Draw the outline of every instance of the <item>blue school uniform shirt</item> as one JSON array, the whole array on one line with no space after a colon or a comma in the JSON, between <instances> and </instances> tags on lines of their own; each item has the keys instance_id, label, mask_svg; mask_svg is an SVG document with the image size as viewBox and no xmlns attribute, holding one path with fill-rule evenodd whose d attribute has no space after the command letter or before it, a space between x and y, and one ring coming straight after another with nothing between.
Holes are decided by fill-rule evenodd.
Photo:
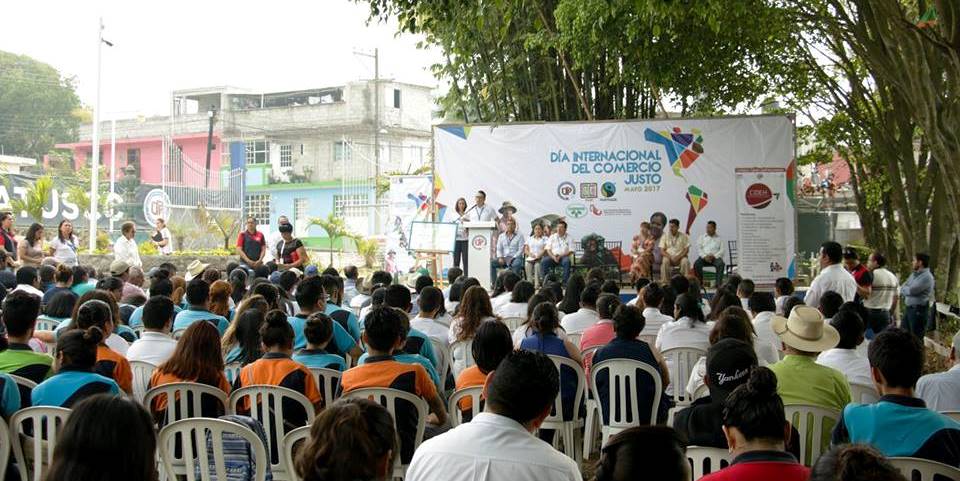
<instances>
[{"instance_id":1,"label":"blue school uniform shirt","mask_svg":"<svg viewBox=\"0 0 960 481\"><path fill-rule=\"evenodd\" d=\"M430 361L422 356L417 354L399 353L392 356L395 361L406 364L418 364L424 367L433 383L437 388L439 393L441 391L440 384L440 380L436 370ZM365 364L369 355L365 353L359 357L358 365Z\"/></svg>"},{"instance_id":2,"label":"blue school uniform shirt","mask_svg":"<svg viewBox=\"0 0 960 481\"><path fill-rule=\"evenodd\" d=\"M129 320L128 319L128 324L130 327L135 329L143 325L142 319L143 315L144 306L140 306L135 309L132 313ZM174 314L176 315L180 313L183 309L179 306L174 305Z\"/></svg>"},{"instance_id":3,"label":"blue school uniform shirt","mask_svg":"<svg viewBox=\"0 0 960 481\"><path fill-rule=\"evenodd\" d=\"M21 400L19 388L15 381L6 373L0 373L0 413L2 413L4 419L9 419L15 412L21 408Z\"/></svg>"},{"instance_id":4,"label":"blue school uniform shirt","mask_svg":"<svg viewBox=\"0 0 960 481\"><path fill-rule=\"evenodd\" d=\"M344 312L346 314L338 314L337 317L344 316L346 317L345 326L341 325L341 327L345 327L350 335L358 342L360 341L361 331L357 315L351 310L343 308L332 303L328 302L325 307L324 313L334 319L334 313ZM339 324L341 322L335 321Z\"/></svg>"},{"instance_id":5,"label":"blue school uniform shirt","mask_svg":"<svg viewBox=\"0 0 960 481\"><path fill-rule=\"evenodd\" d=\"M411 327L407 335L407 339L403 349L406 354L418 354L430 362L435 371L439 364L432 344L428 336L422 332Z\"/></svg>"},{"instance_id":6,"label":"blue school uniform shirt","mask_svg":"<svg viewBox=\"0 0 960 481\"><path fill-rule=\"evenodd\" d=\"M98 374L88 371L65 369L33 388L31 395L32 406L49 406L70 408L77 402L87 397L98 394L105 393L120 395L120 389L114 380Z\"/></svg>"},{"instance_id":7,"label":"blue school uniform shirt","mask_svg":"<svg viewBox=\"0 0 960 481\"><path fill-rule=\"evenodd\" d=\"M226 318L210 312L198 307L191 307L182 311L176 315L173 328L174 331L188 328L192 324L197 321L204 320L212 323L217 327L221 337L228 327L229 324Z\"/></svg>"},{"instance_id":8,"label":"blue school uniform shirt","mask_svg":"<svg viewBox=\"0 0 960 481\"><path fill-rule=\"evenodd\" d=\"M309 368L318 368L333 369L342 372L346 369L345 359L339 355L327 353L324 349L303 349L292 356L293 360L298 362Z\"/></svg>"},{"instance_id":9,"label":"blue school uniform shirt","mask_svg":"<svg viewBox=\"0 0 960 481\"><path fill-rule=\"evenodd\" d=\"M338 323L333 322L333 338L328 348L333 354L343 355L349 352L357 343L349 333ZM305 349L307 342L304 332L307 314L299 314L295 316L288 316L287 320L293 328L295 336L294 343L294 351Z\"/></svg>"}]
</instances>

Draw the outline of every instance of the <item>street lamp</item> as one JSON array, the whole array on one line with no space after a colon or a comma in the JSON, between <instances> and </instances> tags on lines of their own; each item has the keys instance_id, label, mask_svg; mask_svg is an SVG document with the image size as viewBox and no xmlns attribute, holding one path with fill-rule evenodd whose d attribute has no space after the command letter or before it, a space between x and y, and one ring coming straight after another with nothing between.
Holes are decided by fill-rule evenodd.
<instances>
[{"instance_id":1,"label":"street lamp","mask_svg":"<svg viewBox=\"0 0 960 481\"><path fill-rule=\"evenodd\" d=\"M95 105L93 122L92 143L91 177L90 196L90 218L88 247L91 255L96 248L98 212L98 205L100 146L99 130L100 116L101 78L102 52L102 45L105 44L109 47L113 47L113 43L103 38L104 25L100 16L98 27L97 62L97 81Z\"/></svg>"}]
</instances>

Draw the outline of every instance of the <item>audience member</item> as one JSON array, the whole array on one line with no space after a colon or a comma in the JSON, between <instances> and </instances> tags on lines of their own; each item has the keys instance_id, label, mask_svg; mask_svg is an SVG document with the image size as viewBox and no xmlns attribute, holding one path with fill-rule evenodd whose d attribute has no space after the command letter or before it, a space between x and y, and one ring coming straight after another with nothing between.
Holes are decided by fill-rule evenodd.
<instances>
[{"instance_id":1,"label":"audience member","mask_svg":"<svg viewBox=\"0 0 960 481\"><path fill-rule=\"evenodd\" d=\"M54 275L55 284L49 289L45 291L42 297L42 304L46 305L51 301L54 296L62 292L66 292L72 294L76 298L77 296L70 289L73 284L73 270L62 264L56 268Z\"/></svg>"},{"instance_id":2,"label":"audience member","mask_svg":"<svg viewBox=\"0 0 960 481\"><path fill-rule=\"evenodd\" d=\"M470 387L483 386L489 373L494 371L502 360L514 349L509 329L502 322L484 322L479 327L471 345L472 351L476 364L465 369L456 379L456 389L458 390ZM458 407L465 411L463 419L465 423L471 419L469 415L472 404L472 400L469 396L461 400Z\"/></svg>"},{"instance_id":3,"label":"audience member","mask_svg":"<svg viewBox=\"0 0 960 481\"><path fill-rule=\"evenodd\" d=\"M485 384L486 402L483 412L467 423L425 442L419 447L407 472L407 479L411 481L424 481L442 479L452 481L465 481L479 479L508 479L512 481L551 480L578 481L582 479L577 463L532 435L550 414L559 390L558 372L552 361L542 353L521 350L509 353L488 377Z\"/></svg>"},{"instance_id":4,"label":"audience member","mask_svg":"<svg viewBox=\"0 0 960 481\"><path fill-rule=\"evenodd\" d=\"M307 341L307 347L294 354L292 359L309 368L318 368L333 369L341 372L347 369L345 359L341 356L329 353L325 350L333 338L333 321L328 315L316 311L307 318L304 330Z\"/></svg>"},{"instance_id":5,"label":"audience member","mask_svg":"<svg viewBox=\"0 0 960 481\"><path fill-rule=\"evenodd\" d=\"M463 269L456 267L452 267L447 270L447 287L443 289L443 295L445 301L449 300L449 295L452 287L464 274Z\"/></svg>"},{"instance_id":6,"label":"audience member","mask_svg":"<svg viewBox=\"0 0 960 481\"><path fill-rule=\"evenodd\" d=\"M344 282L344 291L342 301L340 305L343 306L350 307L352 301L359 293L357 282L358 282L358 270L356 266L348 265L343 268Z\"/></svg>"},{"instance_id":7,"label":"audience member","mask_svg":"<svg viewBox=\"0 0 960 481\"><path fill-rule=\"evenodd\" d=\"M626 303L630 305L635 305L643 310L643 302L642 297L644 288L651 283L650 279L643 277L636 279L634 286L637 294L634 298Z\"/></svg>"},{"instance_id":8,"label":"audience member","mask_svg":"<svg viewBox=\"0 0 960 481\"><path fill-rule=\"evenodd\" d=\"M904 330L890 328L880 333L869 346L869 358L873 380L881 396L880 400L873 404L850 404L845 407L833 432L832 444L855 443L871 444L887 457L914 457L932 460L956 467L960 466L960 423L927 408L922 399L915 397L914 388L922 372L924 361L924 349L919 338Z\"/></svg>"},{"instance_id":9,"label":"audience member","mask_svg":"<svg viewBox=\"0 0 960 481\"><path fill-rule=\"evenodd\" d=\"M580 309L580 301L583 291L586 287L585 279L579 274L573 274L566 282L566 286L562 293L562 299L557 306L560 311L565 314L570 314L576 312Z\"/></svg>"},{"instance_id":10,"label":"audience member","mask_svg":"<svg viewBox=\"0 0 960 481\"><path fill-rule=\"evenodd\" d=\"M491 298L491 305L495 312L510 302L513 290L518 282L521 280L519 275L512 271L503 271L499 277L500 284L499 285L500 289L495 289Z\"/></svg>"},{"instance_id":11,"label":"audience member","mask_svg":"<svg viewBox=\"0 0 960 481\"><path fill-rule=\"evenodd\" d=\"M170 299L174 307L174 317L181 312L182 308L172 301L173 285L169 279L163 279L159 279L152 283L150 287L150 293L151 297L160 296ZM145 305L137 308L133 311L128 321L128 325L132 328L136 329L143 326L142 320L145 308Z\"/></svg>"},{"instance_id":12,"label":"audience member","mask_svg":"<svg viewBox=\"0 0 960 481\"><path fill-rule=\"evenodd\" d=\"M187 330L178 342L172 356L154 370L149 382L149 387L152 388L172 383L185 382L198 383L219 389L229 396L231 387L224 373L224 364L218 332L211 323L193 323ZM189 415L215 418L225 414L220 403L212 396L201 396L201 413L180 413L184 416ZM168 400L164 394L155 398L151 407L155 418L161 427L168 421L165 417Z\"/></svg>"},{"instance_id":13,"label":"audience member","mask_svg":"<svg viewBox=\"0 0 960 481\"><path fill-rule=\"evenodd\" d=\"M655 344L658 351L662 352L670 349L681 348L692 348L699 349L705 352L709 347L710 330L714 325L706 323L703 312L695 297L689 294L681 294L676 300L675 314L676 320L662 324L656 338ZM674 385L682 389L686 379L675 378L666 389L666 394L673 394ZM668 371L675 374L680 372L673 357L666 360Z\"/></svg>"},{"instance_id":14,"label":"audience member","mask_svg":"<svg viewBox=\"0 0 960 481\"><path fill-rule=\"evenodd\" d=\"M782 316L786 316L785 311L785 302L793 296L795 290L794 285L791 279L784 277L776 278L774 290L775 298L776 314Z\"/></svg>"},{"instance_id":15,"label":"audience member","mask_svg":"<svg viewBox=\"0 0 960 481\"><path fill-rule=\"evenodd\" d=\"M90 277L86 267L79 265L73 268L73 279L71 289L77 296L81 296L86 292L95 288L95 286L89 283Z\"/></svg>"},{"instance_id":16,"label":"audience member","mask_svg":"<svg viewBox=\"0 0 960 481\"><path fill-rule=\"evenodd\" d=\"M920 378L917 383L916 395L924 401L930 409L940 412L951 411L960 411L960 331L952 338L952 345L948 361L950 368L944 372L928 374Z\"/></svg>"},{"instance_id":17,"label":"audience member","mask_svg":"<svg viewBox=\"0 0 960 481\"><path fill-rule=\"evenodd\" d=\"M580 300L580 307L577 311L564 315L561 321L561 325L567 333L581 333L588 328L596 324L599 319L596 307L597 300L600 294L600 284L594 280L586 286L581 293Z\"/></svg>"},{"instance_id":18,"label":"audience member","mask_svg":"<svg viewBox=\"0 0 960 481\"><path fill-rule=\"evenodd\" d=\"M555 332L560 323L559 314L555 306L547 301L535 306L532 317L532 323L535 331L533 335L527 337L520 343L520 348L540 352L545 354L567 358L581 365L581 357L579 348L569 340L559 338ZM573 413L577 411L578 407L574 405L578 380L576 374L569 367L561 366L561 397L564 410L563 416L565 420L573 419Z\"/></svg>"},{"instance_id":19,"label":"audience member","mask_svg":"<svg viewBox=\"0 0 960 481\"><path fill-rule=\"evenodd\" d=\"M671 428L660 426L641 426L627 429L612 436L602 449L594 480L599 481L634 481L640 479L654 479L660 481L690 481L690 465L685 454L685 444L681 437Z\"/></svg>"},{"instance_id":20,"label":"audience member","mask_svg":"<svg viewBox=\"0 0 960 481\"><path fill-rule=\"evenodd\" d=\"M39 384L52 375L53 358L49 355L33 351L29 344L33 336L40 307L40 298L24 291L15 291L6 295L3 300L1 317L6 330L6 340L0 342L7 347L0 352L0 371L22 377ZM21 391L21 398L29 400L29 391L25 389Z\"/></svg>"},{"instance_id":21,"label":"audience member","mask_svg":"<svg viewBox=\"0 0 960 481\"><path fill-rule=\"evenodd\" d=\"M535 291L533 283L529 281L518 281L515 285L511 293L509 302L501 305L499 309L495 309L495 314L504 319L513 318L524 318L527 312L529 299L534 295Z\"/></svg>"},{"instance_id":22,"label":"audience member","mask_svg":"<svg viewBox=\"0 0 960 481\"><path fill-rule=\"evenodd\" d=\"M449 336L449 325L452 320L446 313L442 291L436 288L431 286L423 289L418 298L419 310L419 314L410 321L411 327L442 343L447 343Z\"/></svg>"},{"instance_id":23,"label":"audience member","mask_svg":"<svg viewBox=\"0 0 960 481\"><path fill-rule=\"evenodd\" d=\"M882 454L872 447L861 444L848 444L835 447L821 454L811 471L810 481L909 481Z\"/></svg>"},{"instance_id":24,"label":"audience member","mask_svg":"<svg viewBox=\"0 0 960 481\"><path fill-rule=\"evenodd\" d=\"M412 303L409 289L401 285L392 285L387 287L384 297L384 305L397 309L405 314L404 324L405 336L405 343L403 348L403 352L420 356L429 361L428 371L433 370L439 365L439 361L429 337L424 333L410 327L409 317ZM416 362L420 362L420 359L412 359Z\"/></svg>"},{"instance_id":25,"label":"audience member","mask_svg":"<svg viewBox=\"0 0 960 481\"><path fill-rule=\"evenodd\" d=\"M198 278L194 278L188 284L186 290L186 297L189 307L176 315L174 326L174 332L184 330L193 323L199 321L204 321L212 323L217 328L221 335L225 332L229 324L226 318L223 316L215 314L209 311L209 305L210 285L205 281Z\"/></svg>"},{"instance_id":26,"label":"audience member","mask_svg":"<svg viewBox=\"0 0 960 481\"><path fill-rule=\"evenodd\" d=\"M770 355L768 347L759 341L754 331L748 314L742 308L735 306L729 306L721 315L720 319L715 322L709 334L709 342L711 346L723 339L732 338L748 344L753 348L760 366L764 366L776 362L780 359L774 354L772 361L767 361L765 357ZM692 396L704 385L704 377L706 373L706 356L701 356L694 365L686 385L686 392Z\"/></svg>"},{"instance_id":27,"label":"audience member","mask_svg":"<svg viewBox=\"0 0 960 481\"><path fill-rule=\"evenodd\" d=\"M749 307L749 300L755 292L755 283L750 279L743 279L738 286L736 293L744 310L751 311Z\"/></svg>"},{"instance_id":28,"label":"audience member","mask_svg":"<svg viewBox=\"0 0 960 481\"><path fill-rule=\"evenodd\" d=\"M824 318L825 322L829 322L839 311L844 302L843 298L837 293L832 291L828 291L822 294L820 302L819 309Z\"/></svg>"},{"instance_id":29,"label":"audience member","mask_svg":"<svg viewBox=\"0 0 960 481\"><path fill-rule=\"evenodd\" d=\"M225 362L229 364L239 363L243 367L262 358L263 352L260 331L265 319L265 310L255 309L249 309L238 315L235 331L233 333L236 343L226 351ZM220 348L223 352L223 342Z\"/></svg>"},{"instance_id":30,"label":"audience member","mask_svg":"<svg viewBox=\"0 0 960 481\"><path fill-rule=\"evenodd\" d=\"M292 327L295 335L293 350L303 349L307 342L304 331L307 318L315 312L325 312L326 303L323 282L320 277L310 277L301 281L297 288L296 299L300 312L294 316L288 317L288 321ZM349 355L351 359L358 359L362 352L357 342L344 327L334 321L333 330L333 341L328 346L327 352L345 357Z\"/></svg>"},{"instance_id":31,"label":"audience member","mask_svg":"<svg viewBox=\"0 0 960 481\"><path fill-rule=\"evenodd\" d=\"M15 274L16 282L16 286L12 291L23 291L36 296L41 299L42 299L44 293L39 289L40 285L39 275L37 268L30 266L24 266L17 269Z\"/></svg>"},{"instance_id":32,"label":"audience member","mask_svg":"<svg viewBox=\"0 0 960 481\"><path fill-rule=\"evenodd\" d=\"M803 301L797 297L791 297L784 302L784 312L783 317L789 318L792 311L796 306L805 305Z\"/></svg>"},{"instance_id":33,"label":"audience member","mask_svg":"<svg viewBox=\"0 0 960 481\"><path fill-rule=\"evenodd\" d=\"M76 329L87 330L91 327L97 327L104 335L96 350L96 363L94 367L95 372L114 380L122 390L128 394L132 393L132 372L128 360L122 355L109 348L104 341L113 331L115 320L111 312L111 306L102 300L91 299L78 306L73 322Z\"/></svg>"},{"instance_id":34,"label":"audience member","mask_svg":"<svg viewBox=\"0 0 960 481\"><path fill-rule=\"evenodd\" d=\"M221 280L216 280L210 285L209 298L209 311L226 319L228 323L232 320L233 312L231 308L231 303L232 287L228 282Z\"/></svg>"},{"instance_id":35,"label":"audience member","mask_svg":"<svg viewBox=\"0 0 960 481\"><path fill-rule=\"evenodd\" d=\"M642 317L645 321L643 329L639 334L645 336L656 337L660 330L661 326L674 320L672 317L662 314L659 307L663 301L664 297L664 289L658 282L652 282L643 288L643 300L644 308L642 312Z\"/></svg>"},{"instance_id":36,"label":"audience member","mask_svg":"<svg viewBox=\"0 0 960 481\"><path fill-rule=\"evenodd\" d=\"M582 353L590 348L602 346L607 344L616 337L614 329L613 315L617 308L622 305L619 297L612 294L603 294L598 298L597 305L597 311L599 319L597 323L584 331L582 334L579 347ZM589 376L590 367L594 353L590 353L583 356L583 363L588 380Z\"/></svg>"},{"instance_id":37,"label":"audience member","mask_svg":"<svg viewBox=\"0 0 960 481\"><path fill-rule=\"evenodd\" d=\"M454 320L450 327L448 340L451 345L451 354L453 358L452 369L455 377L467 367L467 361L466 357L469 353L465 343L471 342L477 329L482 322L495 319L488 295L485 289L478 285L468 289L465 293L459 309L459 314Z\"/></svg>"},{"instance_id":38,"label":"audience member","mask_svg":"<svg viewBox=\"0 0 960 481\"><path fill-rule=\"evenodd\" d=\"M132 344L128 350L126 356L129 361L141 361L157 366L169 359L178 344L170 335L174 316L174 304L168 297L160 296L153 296L143 307L143 323L144 329L139 339Z\"/></svg>"},{"instance_id":39,"label":"audience member","mask_svg":"<svg viewBox=\"0 0 960 481\"><path fill-rule=\"evenodd\" d=\"M326 299L325 307L323 312L345 329L355 341L359 341L360 335L360 329L358 317L352 310L341 307L343 299L343 284L341 278L329 275L321 275L320 279Z\"/></svg>"},{"instance_id":40,"label":"audience member","mask_svg":"<svg viewBox=\"0 0 960 481\"><path fill-rule=\"evenodd\" d=\"M805 295L804 300L807 306L819 308L821 299L824 293L831 291L838 293L844 302L854 301L857 291L857 284L853 276L842 267L842 246L834 241L823 242L820 249L819 260L821 271L811 283Z\"/></svg>"},{"instance_id":41,"label":"audience member","mask_svg":"<svg viewBox=\"0 0 960 481\"><path fill-rule=\"evenodd\" d=\"M757 338L756 348L761 360L769 364L779 361L780 341L777 335L771 327L771 322L776 316L776 302L772 294L768 292L755 292L750 298L748 304L749 310L752 314L752 326Z\"/></svg>"},{"instance_id":42,"label":"audience member","mask_svg":"<svg viewBox=\"0 0 960 481\"><path fill-rule=\"evenodd\" d=\"M82 399L101 393L120 394L120 389L114 380L94 372L99 346L104 337L103 331L97 326L84 329L72 329L62 335L58 340L57 361L57 373L34 388L31 394L31 406L49 406L71 408Z\"/></svg>"},{"instance_id":43,"label":"audience member","mask_svg":"<svg viewBox=\"0 0 960 481\"><path fill-rule=\"evenodd\" d=\"M864 342L864 325L860 316L851 310L840 310L829 323L839 332L839 342L835 348L821 352L817 358L818 364L830 367L842 373L850 384L858 384L862 386L873 386L869 361L857 352L857 347Z\"/></svg>"},{"instance_id":44,"label":"audience member","mask_svg":"<svg viewBox=\"0 0 960 481\"><path fill-rule=\"evenodd\" d=\"M418 300L424 288L429 287L433 287L434 285L433 279L428 275L420 275L415 280L414 294L412 296L411 301L412 307L410 312L411 316L415 316L419 314L419 305Z\"/></svg>"},{"instance_id":45,"label":"audience member","mask_svg":"<svg viewBox=\"0 0 960 481\"><path fill-rule=\"evenodd\" d=\"M541 289L541 293L535 294L528 300L528 306L524 322L512 332L512 338L515 348L519 349L520 343L527 337L536 333L533 321L533 312L535 307L541 303L546 302L554 303L553 297L545 295ZM555 331L556 335L564 340L567 336L566 333L562 328L558 327Z\"/></svg>"}]
</instances>

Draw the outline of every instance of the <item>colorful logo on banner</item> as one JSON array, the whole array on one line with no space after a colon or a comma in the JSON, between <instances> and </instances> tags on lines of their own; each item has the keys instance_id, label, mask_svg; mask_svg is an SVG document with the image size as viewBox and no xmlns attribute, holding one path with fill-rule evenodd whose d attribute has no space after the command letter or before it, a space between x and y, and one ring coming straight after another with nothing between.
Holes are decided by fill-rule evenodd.
<instances>
[{"instance_id":1,"label":"colorful logo on banner","mask_svg":"<svg viewBox=\"0 0 960 481\"><path fill-rule=\"evenodd\" d=\"M559 184L557 188L557 193L558 197L562 200L569 200L576 192L576 188L573 183L565 181Z\"/></svg>"},{"instance_id":2,"label":"colorful logo on banner","mask_svg":"<svg viewBox=\"0 0 960 481\"><path fill-rule=\"evenodd\" d=\"M580 198L586 200L596 199L598 196L598 188L597 183L580 183Z\"/></svg>"},{"instance_id":3,"label":"colorful logo on banner","mask_svg":"<svg viewBox=\"0 0 960 481\"><path fill-rule=\"evenodd\" d=\"M754 183L748 187L745 194L745 198L747 205L755 209L763 209L770 205L774 196L770 187L762 183Z\"/></svg>"},{"instance_id":4,"label":"colorful logo on banner","mask_svg":"<svg viewBox=\"0 0 960 481\"><path fill-rule=\"evenodd\" d=\"M587 215L587 205L578 203L568 205L566 211L569 216L576 219L582 218Z\"/></svg>"},{"instance_id":5,"label":"colorful logo on banner","mask_svg":"<svg viewBox=\"0 0 960 481\"><path fill-rule=\"evenodd\" d=\"M676 176L683 178L682 170L689 168L704 152L703 145L703 138L699 129L693 129L689 132L682 132L679 127L674 127L671 132L665 131L657 132L647 127L644 134L647 141L657 143L664 147L668 159L673 171Z\"/></svg>"},{"instance_id":6,"label":"colorful logo on banner","mask_svg":"<svg viewBox=\"0 0 960 481\"><path fill-rule=\"evenodd\" d=\"M688 191L685 196L690 205L685 233L689 235L691 226L701 210L702 210L708 205L708 194L698 187L692 185L688 187Z\"/></svg>"},{"instance_id":7,"label":"colorful logo on banner","mask_svg":"<svg viewBox=\"0 0 960 481\"><path fill-rule=\"evenodd\" d=\"M616 193L617 188L614 182L609 181L602 184L601 190L603 197L608 198L613 197Z\"/></svg>"}]
</instances>

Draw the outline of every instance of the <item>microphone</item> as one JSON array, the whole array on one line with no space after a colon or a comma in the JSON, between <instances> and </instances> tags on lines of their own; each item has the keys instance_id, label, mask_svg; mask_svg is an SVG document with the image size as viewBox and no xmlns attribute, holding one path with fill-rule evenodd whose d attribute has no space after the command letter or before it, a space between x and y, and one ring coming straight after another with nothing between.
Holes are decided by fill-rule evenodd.
<instances>
[{"instance_id":1,"label":"microphone","mask_svg":"<svg viewBox=\"0 0 960 481\"><path fill-rule=\"evenodd\" d=\"M458 219L459 220L463 219L468 214L475 209L476 209L477 205L478 204L474 204L474 205L465 211Z\"/></svg>"}]
</instances>

